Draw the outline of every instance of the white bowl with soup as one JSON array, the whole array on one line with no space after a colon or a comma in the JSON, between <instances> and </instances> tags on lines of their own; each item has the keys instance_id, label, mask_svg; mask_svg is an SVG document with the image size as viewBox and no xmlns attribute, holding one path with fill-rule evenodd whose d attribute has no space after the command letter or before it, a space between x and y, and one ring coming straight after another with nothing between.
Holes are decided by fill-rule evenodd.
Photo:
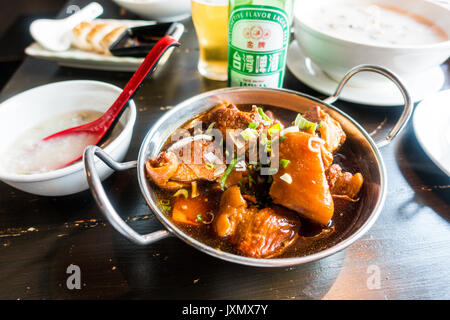
<instances>
[{"instance_id":1,"label":"white bowl with soup","mask_svg":"<svg viewBox=\"0 0 450 320\"><path fill-rule=\"evenodd\" d=\"M86 140L71 137L56 139L56 141L46 143L41 140L51 134L65 129L92 121L100 116L107 110L120 94L122 90L114 85L96 81L75 80L58 82L30 89L11 98L0 104L0 142L0 180L18 189L34 194L48 196L60 196L72 194L86 190L88 186L82 161L78 161L70 165L63 167L68 159L72 159L84 149L85 144L90 144L88 135ZM136 118L136 107L132 99L112 130L101 143L105 150L110 150L112 157L116 159L123 159L129 147ZM111 169L98 160L98 168L101 173L101 178L105 179L112 173Z\"/></svg>"},{"instance_id":2,"label":"white bowl with soup","mask_svg":"<svg viewBox=\"0 0 450 320\"><path fill-rule=\"evenodd\" d=\"M450 55L450 10L437 4L424 0L368 0L318 0L314 1L297 1L294 11L294 19L295 37L304 54L308 57L334 80L339 81L348 70L357 65L364 64L376 64L390 69L403 78L417 77L421 73L439 65L447 60ZM371 75L362 74L358 76L358 81L361 85L374 84L382 78L375 78Z\"/></svg>"},{"instance_id":3,"label":"white bowl with soup","mask_svg":"<svg viewBox=\"0 0 450 320\"><path fill-rule=\"evenodd\" d=\"M160 22L167 22L176 21L187 18L191 15L191 0L112 0L118 5L142 17Z\"/></svg>"}]
</instances>

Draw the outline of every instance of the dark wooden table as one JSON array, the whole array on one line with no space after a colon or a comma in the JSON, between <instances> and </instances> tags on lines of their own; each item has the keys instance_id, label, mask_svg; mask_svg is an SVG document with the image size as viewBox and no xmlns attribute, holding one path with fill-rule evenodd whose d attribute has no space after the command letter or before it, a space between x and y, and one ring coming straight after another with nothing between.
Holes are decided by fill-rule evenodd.
<instances>
[{"instance_id":1,"label":"dark wooden table","mask_svg":"<svg viewBox=\"0 0 450 320\"><path fill-rule=\"evenodd\" d=\"M0 299L72 299L76 298L225 299L450 299L450 181L428 158L417 143L412 127L408 125L405 131L390 145L382 149L389 179L387 201L378 221L364 237L344 251L316 262L289 268L267 269L240 266L210 257L194 249L173 237L147 247L140 247L127 241L105 221L88 190L72 196L55 198L30 195L0 183ZM204 80L197 71L198 48L191 20L185 20L186 32L182 38L182 47L174 52L168 65L155 77L146 81L134 99L139 111L132 144L125 160L135 160L142 140L149 128L168 108L198 93L225 86L223 82ZM56 63L27 58L1 93L1 101L30 88L57 81L77 79L90 79L108 82L122 87L130 77L130 73L85 70L60 67ZM140 193L134 170L115 174L105 181L105 185L118 210L136 230L142 233L157 230L162 227L147 207ZM371 132L384 122L379 134L385 134L399 116L400 109L380 109L341 102L335 104L352 116ZM66 285L67 269L71 263L81 268L81 290L69 290ZM285 87L323 98L323 96L305 86L287 72ZM105 17L117 17L120 10L109 1L100 1L105 7ZM380 278L379 287L372 279L379 272ZM447 64L443 66L450 77ZM82 5L88 1L76 1Z\"/></svg>"}]
</instances>

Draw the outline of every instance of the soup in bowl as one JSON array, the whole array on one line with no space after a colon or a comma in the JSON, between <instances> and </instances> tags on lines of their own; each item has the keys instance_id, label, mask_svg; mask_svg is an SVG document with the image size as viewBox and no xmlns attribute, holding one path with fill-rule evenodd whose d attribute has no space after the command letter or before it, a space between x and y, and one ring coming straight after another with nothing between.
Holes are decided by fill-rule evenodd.
<instances>
[{"instance_id":1,"label":"soup in bowl","mask_svg":"<svg viewBox=\"0 0 450 320\"><path fill-rule=\"evenodd\" d=\"M334 80L339 81L348 69L354 65L365 64L381 65L391 70L403 78L412 78L429 69L441 65L450 55L450 10L437 4L423 0L401 0L397 1L379 0L368 1L360 0L321 0L312 2L298 2L294 10L295 37L304 54L308 57ZM383 80L373 75L359 75L358 79L360 83L366 85L370 79L371 84Z\"/></svg>"}]
</instances>

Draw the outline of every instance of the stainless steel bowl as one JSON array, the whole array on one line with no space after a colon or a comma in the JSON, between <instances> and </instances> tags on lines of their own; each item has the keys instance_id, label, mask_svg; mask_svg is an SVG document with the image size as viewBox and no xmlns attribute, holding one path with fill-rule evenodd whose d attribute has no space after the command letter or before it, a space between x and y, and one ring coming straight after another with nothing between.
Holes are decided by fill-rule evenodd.
<instances>
[{"instance_id":1,"label":"stainless steel bowl","mask_svg":"<svg viewBox=\"0 0 450 320\"><path fill-rule=\"evenodd\" d=\"M193 97L181 103L162 116L147 134L141 146L137 161L118 163L97 146L90 146L85 151L84 160L87 177L92 193L102 212L114 228L130 240L141 245L146 245L174 235L194 247L212 256L232 262L251 266L278 267L301 264L317 260L335 253L347 247L358 239L373 225L381 211L385 201L387 180L385 167L378 148L387 145L404 127L410 118L412 110L412 101L407 90L400 80L389 71L381 67L364 65L351 69L339 85L334 95L323 101L307 95L290 90L258 88L229 88L211 91ZM348 137L355 145L354 155L360 165L359 168L365 179L364 193L361 197L358 214L352 224L338 242L325 250L306 256L287 258L261 259L240 256L215 249L193 238L184 232L160 210L154 188L146 177L145 164L149 157L154 157L158 154L165 142L176 129L194 117L218 104L224 100L238 104L255 104L270 105L301 112L318 105L340 122ZM374 142L368 133L350 117L332 105L349 79L355 74L363 71L370 71L382 74L394 82L402 93L405 102L404 109L397 123L386 138L378 142ZM113 169L118 171L136 168L140 189L149 207L166 229L144 235L137 234L116 212L106 194L95 168L95 155Z\"/></svg>"}]
</instances>

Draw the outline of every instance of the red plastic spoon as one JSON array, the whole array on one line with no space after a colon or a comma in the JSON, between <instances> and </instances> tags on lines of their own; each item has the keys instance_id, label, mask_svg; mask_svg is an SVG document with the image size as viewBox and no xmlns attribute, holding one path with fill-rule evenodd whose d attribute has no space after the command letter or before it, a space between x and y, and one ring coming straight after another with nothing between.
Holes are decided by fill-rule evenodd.
<instances>
[{"instance_id":1,"label":"red plastic spoon","mask_svg":"<svg viewBox=\"0 0 450 320\"><path fill-rule=\"evenodd\" d=\"M89 123L67 129L53 134L43 139L45 141L82 133L88 134L90 137L86 141L94 141L97 145L105 135L110 127L121 112L123 108L139 87L149 72L153 71L157 63L167 49L173 46L177 46L181 45L171 36L165 36L156 43L125 87L120 95L106 112L99 118ZM79 156L63 165L60 168L64 167L78 160L82 157L82 153Z\"/></svg>"}]
</instances>

